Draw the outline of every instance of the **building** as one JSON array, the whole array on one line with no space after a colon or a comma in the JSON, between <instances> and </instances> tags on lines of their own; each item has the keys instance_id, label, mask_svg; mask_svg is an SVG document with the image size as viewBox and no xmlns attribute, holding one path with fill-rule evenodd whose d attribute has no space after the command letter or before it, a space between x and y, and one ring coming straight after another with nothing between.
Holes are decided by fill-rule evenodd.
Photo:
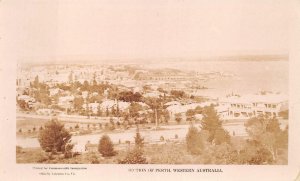
<instances>
[{"instance_id":1,"label":"building","mask_svg":"<svg viewBox=\"0 0 300 181\"><path fill-rule=\"evenodd\" d=\"M246 119L257 116L262 114L267 115L273 117L278 117L280 112L288 109L288 98L286 95L278 94L268 94L264 95L255 95L235 96L227 97L219 100L219 106L216 107L216 109L222 119Z\"/></svg>"}]
</instances>

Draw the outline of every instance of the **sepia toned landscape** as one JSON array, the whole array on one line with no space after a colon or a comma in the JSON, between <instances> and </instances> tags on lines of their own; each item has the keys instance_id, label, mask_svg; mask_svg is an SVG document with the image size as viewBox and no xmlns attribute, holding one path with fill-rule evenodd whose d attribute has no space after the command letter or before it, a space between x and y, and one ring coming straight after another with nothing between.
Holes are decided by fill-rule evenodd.
<instances>
[{"instance_id":1,"label":"sepia toned landscape","mask_svg":"<svg viewBox=\"0 0 300 181\"><path fill-rule=\"evenodd\" d=\"M288 165L288 127L289 123L288 94L288 56L282 55L238 55L234 56L214 56L198 59L153 59L140 61L136 60L79 61L56 63L18 63L16 88L16 159L17 163L44 163L59 164L63 163L78 164L211 164L234 165Z\"/></svg>"}]
</instances>

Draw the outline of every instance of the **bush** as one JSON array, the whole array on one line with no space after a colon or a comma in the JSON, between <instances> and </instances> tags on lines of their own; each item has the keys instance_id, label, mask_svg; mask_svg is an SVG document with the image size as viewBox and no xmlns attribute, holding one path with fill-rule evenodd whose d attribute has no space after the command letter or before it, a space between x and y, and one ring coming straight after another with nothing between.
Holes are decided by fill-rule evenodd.
<instances>
[{"instance_id":1,"label":"bush","mask_svg":"<svg viewBox=\"0 0 300 181\"><path fill-rule=\"evenodd\" d=\"M125 160L119 160L118 163L121 164L147 164L147 161L145 157L143 157L143 151L139 149L135 148L137 149L135 149L127 154L127 156L123 159Z\"/></svg>"},{"instance_id":2,"label":"bush","mask_svg":"<svg viewBox=\"0 0 300 181\"><path fill-rule=\"evenodd\" d=\"M135 141L135 145L137 149L142 149L144 146L144 138L142 138L138 130L136 133Z\"/></svg>"},{"instance_id":3,"label":"bush","mask_svg":"<svg viewBox=\"0 0 300 181\"><path fill-rule=\"evenodd\" d=\"M72 156L72 150L74 146L74 144L66 144L65 147L64 157L67 158L71 158Z\"/></svg>"},{"instance_id":4,"label":"bush","mask_svg":"<svg viewBox=\"0 0 300 181\"><path fill-rule=\"evenodd\" d=\"M188 134L187 132L186 138L187 150L193 154L200 154L204 146L203 141L199 132L197 128L192 125L189 129Z\"/></svg>"},{"instance_id":5,"label":"bush","mask_svg":"<svg viewBox=\"0 0 300 181\"><path fill-rule=\"evenodd\" d=\"M69 142L71 138L71 134L65 129L63 124L56 120L51 120L46 123L44 129L40 131L38 138L40 144L43 150L48 151L54 152L56 151L60 152L60 151L64 152L65 150L65 145Z\"/></svg>"},{"instance_id":6,"label":"bush","mask_svg":"<svg viewBox=\"0 0 300 181\"><path fill-rule=\"evenodd\" d=\"M111 140L108 135L103 135L99 141L98 150L102 155L102 156L107 157L113 156L117 154L116 150L115 152L114 149L113 144Z\"/></svg>"},{"instance_id":7,"label":"bush","mask_svg":"<svg viewBox=\"0 0 300 181\"><path fill-rule=\"evenodd\" d=\"M178 123L176 124L180 124L180 123L182 120L181 114L180 113L176 113L178 114L175 114L175 121Z\"/></svg>"}]
</instances>

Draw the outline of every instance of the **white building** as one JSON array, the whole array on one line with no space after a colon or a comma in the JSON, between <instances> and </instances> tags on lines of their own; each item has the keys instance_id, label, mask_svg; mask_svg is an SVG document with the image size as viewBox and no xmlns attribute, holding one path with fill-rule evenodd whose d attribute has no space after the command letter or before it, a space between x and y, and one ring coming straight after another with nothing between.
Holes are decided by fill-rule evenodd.
<instances>
[{"instance_id":1,"label":"white building","mask_svg":"<svg viewBox=\"0 0 300 181\"><path fill-rule=\"evenodd\" d=\"M66 109L69 108L69 109L73 107L74 97L72 94L71 96L67 96L59 97L59 100L58 105L61 106L61 107Z\"/></svg>"},{"instance_id":2,"label":"white building","mask_svg":"<svg viewBox=\"0 0 300 181\"><path fill-rule=\"evenodd\" d=\"M279 112L288 109L288 98L286 95L278 94L269 94L265 95L247 95L239 97L235 96L227 97L219 100L219 105L220 106L216 107L217 111L220 115L221 118L226 119L247 119L262 114L268 115L273 117L274 116L279 116Z\"/></svg>"}]
</instances>

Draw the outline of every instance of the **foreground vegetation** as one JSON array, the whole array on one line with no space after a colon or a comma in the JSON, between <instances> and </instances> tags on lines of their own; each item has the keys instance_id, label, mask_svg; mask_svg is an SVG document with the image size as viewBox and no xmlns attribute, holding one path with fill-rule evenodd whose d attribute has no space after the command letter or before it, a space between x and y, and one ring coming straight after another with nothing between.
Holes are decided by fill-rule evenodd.
<instances>
[{"instance_id":1,"label":"foreground vegetation","mask_svg":"<svg viewBox=\"0 0 300 181\"><path fill-rule=\"evenodd\" d=\"M198 155L194 155L188 152L186 148L186 144L182 143L176 143L172 143L148 145L144 147L144 151L143 155L146 160L148 164L217 164L226 164L230 165L243 164L256 164L250 160L255 160L254 157L250 157L250 149L248 153L242 153L235 159L230 160L235 153L233 150L231 156L227 154L231 150L229 145L212 146L207 148L203 154ZM17 163L34 163L53 164L57 163L64 164L118 164L120 160L125 159L128 152L127 150L117 150L118 154L112 157L104 157L98 152L87 152L70 158L66 158L62 155L57 155L51 156L40 148L25 148L19 150L16 155ZM278 153L278 158L276 162L268 163L262 163L265 164L283 165L287 164L287 150L281 149ZM237 138L237 145L242 142L242 141ZM260 157L256 157L257 161ZM254 152L251 154L254 155ZM245 162L248 160L248 163Z\"/></svg>"},{"instance_id":2,"label":"foreground vegetation","mask_svg":"<svg viewBox=\"0 0 300 181\"><path fill-rule=\"evenodd\" d=\"M78 164L76 163L97 164L113 163L122 164L219 164L249 164L253 165L274 164L287 164L288 142L288 127L281 131L278 120L264 115L249 119L245 124L249 137L248 139L232 136L224 129L213 107L209 106L203 110L204 116L201 122L200 128L197 128L192 121L184 141L177 140L173 141L161 139L159 143L155 144L145 144L143 138L138 128L135 137L135 144L125 143L113 144L109 136L103 135L99 140L99 144L94 145L90 144L86 144L86 152L80 153L73 151L73 145L71 142L71 136L61 123L56 120L49 121L46 125L44 129L40 131L38 136L41 148L29 148L23 149L18 146L16 152L17 163L67 163Z\"/></svg>"}]
</instances>

